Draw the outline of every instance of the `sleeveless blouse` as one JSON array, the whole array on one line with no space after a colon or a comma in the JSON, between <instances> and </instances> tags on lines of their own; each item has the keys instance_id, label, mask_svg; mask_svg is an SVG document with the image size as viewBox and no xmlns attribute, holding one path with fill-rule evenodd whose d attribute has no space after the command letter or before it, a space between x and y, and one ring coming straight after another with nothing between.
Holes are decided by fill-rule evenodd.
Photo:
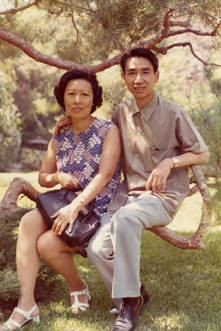
<instances>
[{"instance_id":1,"label":"sleeveless blouse","mask_svg":"<svg viewBox=\"0 0 221 331\"><path fill-rule=\"evenodd\" d=\"M74 176L83 190L92 180L98 172L104 141L110 128L114 125L113 122L95 118L92 124L86 131L79 133L74 132L71 126L64 127L59 133L54 136L56 151L56 162L58 171L68 173ZM113 194L120 182L120 166L119 164L112 178L97 196L95 199L95 206L94 211L99 215L104 214L107 210Z\"/></svg>"}]
</instances>

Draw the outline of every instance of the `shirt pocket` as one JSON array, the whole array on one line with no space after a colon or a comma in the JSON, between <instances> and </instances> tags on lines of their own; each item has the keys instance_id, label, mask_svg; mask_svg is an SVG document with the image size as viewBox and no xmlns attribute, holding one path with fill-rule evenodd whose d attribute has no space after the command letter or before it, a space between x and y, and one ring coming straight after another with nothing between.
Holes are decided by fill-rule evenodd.
<instances>
[{"instance_id":1,"label":"shirt pocket","mask_svg":"<svg viewBox=\"0 0 221 331\"><path fill-rule=\"evenodd\" d=\"M150 149L151 155L156 156L161 154L167 151L168 150L167 146L157 145L158 146L154 145L150 147Z\"/></svg>"},{"instance_id":2,"label":"shirt pocket","mask_svg":"<svg viewBox=\"0 0 221 331\"><path fill-rule=\"evenodd\" d=\"M168 147L166 146L157 145L157 146L155 145L150 148L150 152L154 165L156 165L161 161L169 156L168 149Z\"/></svg>"}]
</instances>

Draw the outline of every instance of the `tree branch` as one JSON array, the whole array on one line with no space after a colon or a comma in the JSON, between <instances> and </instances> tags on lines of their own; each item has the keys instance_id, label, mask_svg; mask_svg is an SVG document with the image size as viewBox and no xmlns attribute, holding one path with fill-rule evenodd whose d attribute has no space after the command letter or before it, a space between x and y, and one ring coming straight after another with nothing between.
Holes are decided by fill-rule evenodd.
<instances>
[{"instance_id":1,"label":"tree branch","mask_svg":"<svg viewBox=\"0 0 221 331\"><path fill-rule=\"evenodd\" d=\"M70 5L73 7L71 8L74 8L82 10L84 13L85 11L89 13L93 13L94 15L94 12L90 9L91 8L87 6L88 8L84 7L74 4ZM67 3L60 1L60 4L65 7L68 8L69 8L69 5Z\"/></svg>"},{"instance_id":2,"label":"tree branch","mask_svg":"<svg viewBox=\"0 0 221 331\"><path fill-rule=\"evenodd\" d=\"M9 32L4 29L0 29L0 39L1 39L19 48L27 55L35 60L58 68L63 69L69 70L77 68L77 69L90 70L94 72L102 71L115 65L120 63L121 54L116 56L111 59L106 60L96 65L81 65L77 63L69 61L54 58L43 54L27 43L24 39ZM165 54L167 50L173 47L178 46L189 46L193 55L201 62L205 65L214 65L219 66L218 64L208 63L197 56L192 47L191 43L179 43L173 44L164 48L157 48L156 44L158 44L163 40L169 37L185 33L192 33L199 36L215 36L219 27L221 23L216 26L213 31L209 32L205 32L198 30L193 29L189 27L183 29L175 30L170 30L171 24L169 17L175 10L171 9L164 15L163 23L163 27L161 31L153 38L147 41L141 42L136 46L145 47L149 49L153 49L158 52Z\"/></svg>"},{"instance_id":3,"label":"tree branch","mask_svg":"<svg viewBox=\"0 0 221 331\"><path fill-rule=\"evenodd\" d=\"M12 8L5 11L0 12L0 15L14 14L13 15L28 8L29 8L38 4L38 0L37 0L33 1L33 2L21 7L17 8Z\"/></svg>"},{"instance_id":4,"label":"tree branch","mask_svg":"<svg viewBox=\"0 0 221 331\"><path fill-rule=\"evenodd\" d=\"M33 201L37 202L38 196L40 192L37 191L30 183L23 179L18 177L15 177L12 181L3 198L1 201L0 206L0 212L15 211L19 210L20 209L17 205L18 198L20 194L23 194L30 198Z\"/></svg>"},{"instance_id":5,"label":"tree branch","mask_svg":"<svg viewBox=\"0 0 221 331\"><path fill-rule=\"evenodd\" d=\"M186 28L177 30L174 30L164 29L157 34L156 37L153 38L147 41L140 42L138 45L139 46L147 47L148 48L152 48L152 47L157 45L158 44L163 40L169 37L186 33L190 33L194 34L198 36L215 36L221 24L220 22L212 31L208 32L209 31L203 32L199 30L192 29L191 27Z\"/></svg>"},{"instance_id":6,"label":"tree branch","mask_svg":"<svg viewBox=\"0 0 221 331\"><path fill-rule=\"evenodd\" d=\"M0 29L0 39L1 39L19 48L27 55L37 61L40 62L62 69L70 70L73 69L79 69L90 70L96 72L98 72L106 69L114 65L119 64L121 55L116 56L109 60L107 60L99 64L90 66L88 65L81 65L74 62L54 58L41 53L25 41L24 39L9 32L4 29Z\"/></svg>"},{"instance_id":7,"label":"tree branch","mask_svg":"<svg viewBox=\"0 0 221 331\"><path fill-rule=\"evenodd\" d=\"M210 32L206 31L207 32L203 32L199 30L196 30L190 27L186 27L188 28L173 31L171 30L167 32L166 38L176 35L186 33L191 33L200 36L215 36L217 31L221 24L219 23L216 27L215 29Z\"/></svg>"},{"instance_id":8,"label":"tree branch","mask_svg":"<svg viewBox=\"0 0 221 331\"><path fill-rule=\"evenodd\" d=\"M162 32L164 32L164 29L166 32L170 26L170 16L175 10L172 8L170 8L165 14L163 18L163 28Z\"/></svg>"},{"instance_id":9,"label":"tree branch","mask_svg":"<svg viewBox=\"0 0 221 331\"><path fill-rule=\"evenodd\" d=\"M71 17L71 19L76 32L76 42L78 45L79 39L79 31L77 25L75 21L74 15L72 12Z\"/></svg>"},{"instance_id":10,"label":"tree branch","mask_svg":"<svg viewBox=\"0 0 221 331\"><path fill-rule=\"evenodd\" d=\"M195 166L191 168L196 179L197 184L203 199L202 213L199 225L197 231L193 235L189 237L185 237L173 232L168 228L164 226L160 226L154 227L147 229L164 240L168 242L177 247L184 249L205 249L205 246L203 242L203 238L205 230L209 226L211 217L210 196L207 186L205 178L203 174L200 166ZM17 201L20 194L24 194L37 203L39 192L32 185L25 180L21 178L14 178L8 189L5 194L0 204L0 212L7 216L7 212L11 213L12 211L17 212L21 209L17 205Z\"/></svg>"},{"instance_id":11,"label":"tree branch","mask_svg":"<svg viewBox=\"0 0 221 331\"><path fill-rule=\"evenodd\" d=\"M152 232L156 235L165 240L171 244L182 249L205 249L205 245L202 240L203 240L204 235L206 228L210 225L212 213L212 209L210 203L210 194L207 185L201 166L197 165L191 167L193 174L196 179L197 184L202 197L202 212L200 222L198 227L196 231L193 235L188 237L184 237L172 231L168 228L164 226L153 227L147 230Z\"/></svg>"},{"instance_id":12,"label":"tree branch","mask_svg":"<svg viewBox=\"0 0 221 331\"><path fill-rule=\"evenodd\" d=\"M196 57L201 63L206 66L210 65L213 66L221 66L220 64L213 63L204 61L204 60L199 57L195 52L191 43L189 42L181 42L179 43L175 43L170 45L166 47L153 47L153 51L154 50L159 53L164 54L166 54L168 50L174 47L184 47L188 46L190 48L191 52L195 58Z\"/></svg>"}]
</instances>

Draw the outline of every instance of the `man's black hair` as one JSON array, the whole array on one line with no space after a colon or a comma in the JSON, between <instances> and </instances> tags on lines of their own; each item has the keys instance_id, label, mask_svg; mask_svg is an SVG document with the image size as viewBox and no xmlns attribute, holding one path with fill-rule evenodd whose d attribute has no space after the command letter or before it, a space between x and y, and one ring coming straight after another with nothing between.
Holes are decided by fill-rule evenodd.
<instances>
[{"instance_id":1,"label":"man's black hair","mask_svg":"<svg viewBox=\"0 0 221 331\"><path fill-rule=\"evenodd\" d=\"M155 73L158 69L158 59L154 53L148 49L141 47L136 47L124 53L121 58L120 64L123 72L125 73L126 61L131 58L134 57L141 57L146 58L152 63L154 71Z\"/></svg>"},{"instance_id":2,"label":"man's black hair","mask_svg":"<svg viewBox=\"0 0 221 331\"><path fill-rule=\"evenodd\" d=\"M93 92L93 103L91 111L91 113L95 111L98 106L99 108L102 104L102 87L100 87L97 79L95 73L84 70L74 69L75 70L68 71L62 75L58 84L55 88L54 90L54 94L59 105L65 110L64 101L64 95L68 82L75 79L83 79L87 81L91 84Z\"/></svg>"}]
</instances>

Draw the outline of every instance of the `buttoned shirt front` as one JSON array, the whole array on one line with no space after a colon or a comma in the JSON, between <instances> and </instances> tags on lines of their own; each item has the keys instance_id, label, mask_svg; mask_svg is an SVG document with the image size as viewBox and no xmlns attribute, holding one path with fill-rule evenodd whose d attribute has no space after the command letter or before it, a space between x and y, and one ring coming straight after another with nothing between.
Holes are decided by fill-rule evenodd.
<instances>
[{"instance_id":1,"label":"buttoned shirt front","mask_svg":"<svg viewBox=\"0 0 221 331\"><path fill-rule=\"evenodd\" d=\"M125 181L127 193L130 196L139 195L144 193L147 180L151 172L162 160L176 156L187 152L200 153L208 150L208 149L201 136L187 113L177 104L155 94L151 103L141 109L137 107L134 99L126 99L121 104L117 105L113 115L113 121L118 125L121 134L122 150L122 165ZM170 174L167 179L166 188L165 192L155 193L162 201L169 214L172 218L188 192L189 188L188 167L180 167L172 169ZM126 194L126 192L119 192L119 195Z\"/></svg>"}]
</instances>

